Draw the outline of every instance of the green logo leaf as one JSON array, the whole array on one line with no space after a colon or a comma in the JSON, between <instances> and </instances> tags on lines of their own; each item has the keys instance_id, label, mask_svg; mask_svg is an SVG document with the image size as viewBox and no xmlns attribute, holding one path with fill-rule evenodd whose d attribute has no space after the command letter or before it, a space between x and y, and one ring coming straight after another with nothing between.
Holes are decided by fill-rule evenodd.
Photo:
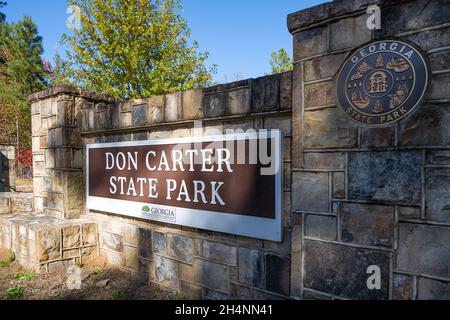
<instances>
[{"instance_id":1,"label":"green logo leaf","mask_svg":"<svg viewBox=\"0 0 450 320\"><path fill-rule=\"evenodd\" d=\"M150 212L150 207L148 206L144 206L142 209L142 211L146 213Z\"/></svg>"}]
</instances>

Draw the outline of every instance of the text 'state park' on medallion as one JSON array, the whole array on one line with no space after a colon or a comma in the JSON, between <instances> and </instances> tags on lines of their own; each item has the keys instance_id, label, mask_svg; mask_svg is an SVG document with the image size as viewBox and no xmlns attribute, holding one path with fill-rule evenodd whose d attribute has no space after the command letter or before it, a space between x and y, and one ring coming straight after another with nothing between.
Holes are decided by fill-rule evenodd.
<instances>
[{"instance_id":1,"label":"text 'state park' on medallion","mask_svg":"<svg viewBox=\"0 0 450 320\"><path fill-rule=\"evenodd\" d=\"M353 52L342 65L337 77L336 90L338 104L349 118L358 124L364 126L384 126L400 120L408 116L420 104L429 84L429 73L428 63L418 49L410 44L398 40L391 39L372 42L361 47Z\"/></svg>"}]
</instances>

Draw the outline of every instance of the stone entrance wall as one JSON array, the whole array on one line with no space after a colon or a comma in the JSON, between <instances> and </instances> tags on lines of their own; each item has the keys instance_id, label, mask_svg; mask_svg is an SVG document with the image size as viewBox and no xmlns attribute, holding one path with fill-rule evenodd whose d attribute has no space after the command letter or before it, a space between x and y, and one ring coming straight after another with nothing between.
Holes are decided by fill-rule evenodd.
<instances>
[{"instance_id":1,"label":"stone entrance wall","mask_svg":"<svg viewBox=\"0 0 450 320\"><path fill-rule=\"evenodd\" d=\"M205 89L174 93L137 101L123 101L62 86L32 95L34 183L34 203L36 211L58 218L71 219L83 216L97 223L100 253L113 265L132 272L144 283L149 281L180 292L185 298L311 299L407 299L450 298L450 216L440 208L450 201L450 138L449 121L450 49L448 12L449 0L420 1L356 0L327 3L288 16L288 27L294 38L294 73L251 79ZM108 213L84 210L84 144L95 143L181 137L197 134L194 128L195 120L204 120L199 131L215 134L223 133L229 128L280 129L284 136L284 223L283 242L279 243L122 217ZM361 129L352 124L336 106L333 87L334 75L349 52L363 43L387 36L395 36L414 42L426 52L432 64L433 82L424 102L409 119L383 129ZM382 7L382 31L372 32L366 28L366 6L375 3ZM377 265L381 271L381 290L367 289L367 267Z\"/></svg>"},{"instance_id":2,"label":"stone entrance wall","mask_svg":"<svg viewBox=\"0 0 450 320\"><path fill-rule=\"evenodd\" d=\"M292 212L302 218L301 236L293 236L292 296L308 298L405 299L450 298L450 214L440 209L450 201L450 50L449 23L450 1L373 1L359 0L355 1L337 1L321 5L289 15L288 28L293 35L295 67L293 77ZM420 47L430 59L433 77L432 85L423 103L412 116L396 125L378 129L357 128L336 106L333 83L335 74L349 52L366 42L391 36L411 41ZM377 3L381 8L382 30L372 32L366 26L366 7ZM381 290L367 290L367 268L370 264L381 267Z\"/></svg>"},{"instance_id":3,"label":"stone entrance wall","mask_svg":"<svg viewBox=\"0 0 450 320\"><path fill-rule=\"evenodd\" d=\"M31 97L33 109L33 150L35 165L40 166L41 170L35 170L35 205L38 211L59 218L75 218L81 215L97 223L100 253L110 264L133 273L144 283L151 282L179 292L186 298L225 299L229 298L264 299L289 298L290 291L291 216L290 212L291 182L291 73L277 75L242 81L200 90L181 92L135 101L119 101L99 95L84 93L70 87L57 87ZM240 129L244 131L250 129L281 129L284 139L284 222L283 243L278 243L136 219L105 213L84 210L83 145L93 143L146 140L151 139L184 137L201 134L210 135L226 133L230 129ZM203 120L200 127L195 126L195 120Z\"/></svg>"},{"instance_id":4,"label":"stone entrance wall","mask_svg":"<svg viewBox=\"0 0 450 320\"><path fill-rule=\"evenodd\" d=\"M0 192L9 192L15 189L15 180L16 176L15 165L15 146L9 145L0 144L0 179L3 181L0 181Z\"/></svg>"}]
</instances>

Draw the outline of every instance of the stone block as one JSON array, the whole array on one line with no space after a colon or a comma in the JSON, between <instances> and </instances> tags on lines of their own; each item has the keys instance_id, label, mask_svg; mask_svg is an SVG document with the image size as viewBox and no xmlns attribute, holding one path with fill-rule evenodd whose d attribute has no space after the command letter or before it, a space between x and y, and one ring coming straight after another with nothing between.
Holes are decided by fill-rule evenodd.
<instances>
[{"instance_id":1,"label":"stone block","mask_svg":"<svg viewBox=\"0 0 450 320\"><path fill-rule=\"evenodd\" d=\"M444 211L442 210L444 206L450 204L450 169L430 168L426 170L426 218L429 220L450 223L450 210Z\"/></svg>"},{"instance_id":2,"label":"stone block","mask_svg":"<svg viewBox=\"0 0 450 320\"><path fill-rule=\"evenodd\" d=\"M280 242L271 241L267 240L263 240L263 247L265 251L277 252L279 254L287 255L290 253L291 247L291 230L283 230L282 233L282 241Z\"/></svg>"},{"instance_id":3,"label":"stone block","mask_svg":"<svg viewBox=\"0 0 450 320\"><path fill-rule=\"evenodd\" d=\"M123 251L123 236L107 232L101 232L101 247L110 250L122 253Z\"/></svg>"},{"instance_id":4,"label":"stone block","mask_svg":"<svg viewBox=\"0 0 450 320\"><path fill-rule=\"evenodd\" d=\"M51 192L47 192L46 196L44 199L44 207L62 212L63 212L64 208L64 198L62 194L55 193Z\"/></svg>"},{"instance_id":5,"label":"stone block","mask_svg":"<svg viewBox=\"0 0 450 320\"><path fill-rule=\"evenodd\" d=\"M448 89L450 85L450 74L446 73L445 74L435 75L433 77L433 81L431 82L431 86L425 98L428 99L433 99L437 100L444 99L449 99L450 95L448 91ZM448 118L448 110L446 110L447 112L446 114Z\"/></svg>"},{"instance_id":6,"label":"stone block","mask_svg":"<svg viewBox=\"0 0 450 320\"><path fill-rule=\"evenodd\" d=\"M193 283L196 281L195 276L195 267L192 265L187 264L183 263L178 263L178 268L179 278Z\"/></svg>"},{"instance_id":7,"label":"stone block","mask_svg":"<svg viewBox=\"0 0 450 320\"><path fill-rule=\"evenodd\" d=\"M230 283L230 299L233 300L251 300L252 298L252 292L251 288L246 287L235 283Z\"/></svg>"},{"instance_id":8,"label":"stone block","mask_svg":"<svg viewBox=\"0 0 450 320\"><path fill-rule=\"evenodd\" d=\"M421 215L421 209L418 207L411 207L399 206L398 209L398 215L400 219L420 219Z\"/></svg>"},{"instance_id":9,"label":"stone block","mask_svg":"<svg viewBox=\"0 0 450 320\"><path fill-rule=\"evenodd\" d=\"M448 69L450 65L450 51L443 51L445 52L441 52L429 55L430 62L432 71L435 71L448 70Z\"/></svg>"},{"instance_id":10,"label":"stone block","mask_svg":"<svg viewBox=\"0 0 450 320\"><path fill-rule=\"evenodd\" d=\"M345 174L342 172L337 172L333 173L333 198L335 198L340 199L345 198Z\"/></svg>"},{"instance_id":11,"label":"stone block","mask_svg":"<svg viewBox=\"0 0 450 320\"><path fill-rule=\"evenodd\" d=\"M177 284L178 273L177 272L177 263L176 261L159 256L155 256L153 263L154 263L154 280L158 283L166 287L174 289L178 289Z\"/></svg>"},{"instance_id":12,"label":"stone block","mask_svg":"<svg viewBox=\"0 0 450 320\"><path fill-rule=\"evenodd\" d=\"M76 248L80 246L81 244L81 239L80 226L70 226L72 227L67 227L63 228L62 232L63 238L63 248L65 249L72 248Z\"/></svg>"},{"instance_id":13,"label":"stone block","mask_svg":"<svg viewBox=\"0 0 450 320\"><path fill-rule=\"evenodd\" d=\"M341 19L334 23L330 24L330 50L338 50L347 48L352 49L370 41L372 33L367 27L367 23L368 15L361 15L356 17L350 17Z\"/></svg>"},{"instance_id":14,"label":"stone block","mask_svg":"<svg viewBox=\"0 0 450 320\"><path fill-rule=\"evenodd\" d=\"M450 282L445 282L424 278L419 278L418 283L418 300L450 300Z\"/></svg>"},{"instance_id":15,"label":"stone block","mask_svg":"<svg viewBox=\"0 0 450 320\"><path fill-rule=\"evenodd\" d=\"M93 245L97 244L97 228L95 223L88 223L82 225L82 232L83 246L86 245Z\"/></svg>"},{"instance_id":16,"label":"stone block","mask_svg":"<svg viewBox=\"0 0 450 320\"><path fill-rule=\"evenodd\" d=\"M425 146L432 145L437 146L450 144L450 127L449 123L450 119L450 112L448 108L443 105L424 105L404 121L400 123L400 145L409 146Z\"/></svg>"},{"instance_id":17,"label":"stone block","mask_svg":"<svg viewBox=\"0 0 450 320\"><path fill-rule=\"evenodd\" d=\"M187 237L173 234L167 234L167 251L168 255L180 261L188 263L192 263L193 259L193 242L192 238Z\"/></svg>"},{"instance_id":18,"label":"stone block","mask_svg":"<svg viewBox=\"0 0 450 320\"><path fill-rule=\"evenodd\" d=\"M412 276L405 275L399 274L394 274L393 281L393 292L392 296L393 300L413 300L414 298L414 280Z\"/></svg>"},{"instance_id":19,"label":"stone block","mask_svg":"<svg viewBox=\"0 0 450 320\"><path fill-rule=\"evenodd\" d=\"M132 122L134 126L138 126L145 125L147 122L147 104L141 104L139 105L134 105L132 108Z\"/></svg>"},{"instance_id":20,"label":"stone block","mask_svg":"<svg viewBox=\"0 0 450 320\"><path fill-rule=\"evenodd\" d=\"M10 199L11 198L2 196L1 198L0 196L0 214L6 214L11 213L11 210Z\"/></svg>"},{"instance_id":21,"label":"stone block","mask_svg":"<svg viewBox=\"0 0 450 320\"><path fill-rule=\"evenodd\" d=\"M304 64L304 74L306 82L310 81L314 81L327 78L333 77L337 72L340 66L344 61L346 54L333 54L305 61Z\"/></svg>"},{"instance_id":22,"label":"stone block","mask_svg":"<svg viewBox=\"0 0 450 320\"><path fill-rule=\"evenodd\" d=\"M243 133L248 132L256 132L253 128L253 121L251 120L245 120L247 121L242 121L234 122L236 121L230 122L226 122L224 125L224 133L227 134Z\"/></svg>"},{"instance_id":23,"label":"stone block","mask_svg":"<svg viewBox=\"0 0 450 320\"><path fill-rule=\"evenodd\" d=\"M232 266L236 266L237 260L237 252L236 247L231 246L216 242L205 241L203 243L203 257L214 261Z\"/></svg>"},{"instance_id":24,"label":"stone block","mask_svg":"<svg viewBox=\"0 0 450 320\"><path fill-rule=\"evenodd\" d=\"M327 240L335 241L337 238L337 224L336 217L331 216L313 215L306 215L305 220L305 236Z\"/></svg>"},{"instance_id":25,"label":"stone block","mask_svg":"<svg viewBox=\"0 0 450 320\"><path fill-rule=\"evenodd\" d=\"M414 204L419 202L421 198L421 167L423 160L420 152L410 151L402 152L353 152L349 153L349 169L348 185L350 199L377 200L389 201Z\"/></svg>"},{"instance_id":26,"label":"stone block","mask_svg":"<svg viewBox=\"0 0 450 320\"><path fill-rule=\"evenodd\" d=\"M308 169L344 169L345 161L345 157L343 153L313 153L307 152L309 153L304 153L304 167Z\"/></svg>"},{"instance_id":27,"label":"stone block","mask_svg":"<svg viewBox=\"0 0 450 320\"><path fill-rule=\"evenodd\" d=\"M180 287L179 289L180 295L182 299L191 300L201 300L202 298L202 289L200 286L184 281L180 281L179 283Z\"/></svg>"},{"instance_id":28,"label":"stone block","mask_svg":"<svg viewBox=\"0 0 450 320\"><path fill-rule=\"evenodd\" d=\"M136 225L126 224L124 226L124 243L129 245L136 246L138 245L138 240L139 236L138 232L138 228Z\"/></svg>"},{"instance_id":29,"label":"stone block","mask_svg":"<svg viewBox=\"0 0 450 320\"><path fill-rule=\"evenodd\" d=\"M138 280L139 284L148 284L150 273L149 275L150 269L150 262L146 260L142 259L139 259L138 262Z\"/></svg>"},{"instance_id":30,"label":"stone block","mask_svg":"<svg viewBox=\"0 0 450 320\"><path fill-rule=\"evenodd\" d=\"M251 112L251 96L249 87L242 89L234 90L228 92L228 96L227 113L231 115L246 114Z\"/></svg>"},{"instance_id":31,"label":"stone block","mask_svg":"<svg viewBox=\"0 0 450 320\"><path fill-rule=\"evenodd\" d=\"M450 150L429 150L431 151L427 151L427 159L426 157L427 164L442 165L450 165Z\"/></svg>"},{"instance_id":32,"label":"stone block","mask_svg":"<svg viewBox=\"0 0 450 320\"><path fill-rule=\"evenodd\" d=\"M365 300L371 300L388 299L389 295L389 285L390 253L351 247L335 244L309 240L305 240L305 261L304 287L346 298ZM379 266L381 271L381 290L368 290L367 283L368 276L367 271L368 267L374 265Z\"/></svg>"},{"instance_id":33,"label":"stone block","mask_svg":"<svg viewBox=\"0 0 450 320\"><path fill-rule=\"evenodd\" d=\"M326 52L328 45L328 32L326 26L321 26L301 31L295 34L294 35L294 61Z\"/></svg>"},{"instance_id":34,"label":"stone block","mask_svg":"<svg viewBox=\"0 0 450 320\"><path fill-rule=\"evenodd\" d=\"M124 251L123 249L124 255L124 267L133 271L137 272L139 267L139 263L137 249L134 247L128 246L124 246Z\"/></svg>"},{"instance_id":35,"label":"stone block","mask_svg":"<svg viewBox=\"0 0 450 320\"><path fill-rule=\"evenodd\" d=\"M229 272L228 267L220 264L201 259L196 259L196 278L198 283L207 288L219 291L227 294L229 290L228 286L229 276Z\"/></svg>"},{"instance_id":36,"label":"stone block","mask_svg":"<svg viewBox=\"0 0 450 320\"><path fill-rule=\"evenodd\" d=\"M182 93L183 97L182 98L183 119L187 120L194 119L200 119L203 115L202 103L203 95L203 91L200 89L193 89L195 90L186 91Z\"/></svg>"},{"instance_id":37,"label":"stone block","mask_svg":"<svg viewBox=\"0 0 450 320\"><path fill-rule=\"evenodd\" d=\"M155 96L148 98L147 105L148 105L147 112L147 119L149 123L154 124L164 122L165 97L164 96Z\"/></svg>"},{"instance_id":38,"label":"stone block","mask_svg":"<svg viewBox=\"0 0 450 320\"><path fill-rule=\"evenodd\" d=\"M437 29L426 30L406 36L405 35L405 39L410 41L414 43L418 46L424 51L429 51L427 50L443 47L448 45L448 35L450 31L450 27L445 28L441 28Z\"/></svg>"},{"instance_id":39,"label":"stone block","mask_svg":"<svg viewBox=\"0 0 450 320\"><path fill-rule=\"evenodd\" d=\"M165 253L166 251L166 243L165 234L163 233L158 232L154 231L153 234L153 251L156 253Z\"/></svg>"},{"instance_id":40,"label":"stone block","mask_svg":"<svg viewBox=\"0 0 450 320\"><path fill-rule=\"evenodd\" d=\"M119 126L122 127L131 127L132 125L132 113L130 112L121 112L120 115L119 122Z\"/></svg>"},{"instance_id":41,"label":"stone block","mask_svg":"<svg viewBox=\"0 0 450 320\"><path fill-rule=\"evenodd\" d=\"M284 298L283 298L278 295L272 294L267 292L254 289L253 292L253 296L252 300L260 301L275 300L284 300Z\"/></svg>"},{"instance_id":42,"label":"stone block","mask_svg":"<svg viewBox=\"0 0 450 320\"><path fill-rule=\"evenodd\" d=\"M205 118L212 118L219 117L225 115L226 111L228 96L227 92L220 92L220 93L204 95L203 98L203 114Z\"/></svg>"},{"instance_id":43,"label":"stone block","mask_svg":"<svg viewBox=\"0 0 450 320\"><path fill-rule=\"evenodd\" d=\"M264 285L264 258L261 250L254 250L243 248L238 248L239 281L246 284L256 287L262 288Z\"/></svg>"},{"instance_id":44,"label":"stone block","mask_svg":"<svg viewBox=\"0 0 450 320\"><path fill-rule=\"evenodd\" d=\"M144 258L151 259L153 255L152 254L152 231L148 229L143 228L139 228L138 235L138 248L139 256Z\"/></svg>"},{"instance_id":45,"label":"stone block","mask_svg":"<svg viewBox=\"0 0 450 320\"><path fill-rule=\"evenodd\" d=\"M448 22L448 13L441 9L448 7L448 0L425 1L417 0L415 1L410 1L392 6L389 7L382 11L381 30L376 32L377 36L393 36L407 31L416 30Z\"/></svg>"},{"instance_id":46,"label":"stone block","mask_svg":"<svg viewBox=\"0 0 450 320\"><path fill-rule=\"evenodd\" d=\"M31 116L32 136L39 136L41 133L41 116L40 114L36 114Z\"/></svg>"},{"instance_id":47,"label":"stone block","mask_svg":"<svg viewBox=\"0 0 450 320\"><path fill-rule=\"evenodd\" d=\"M329 108L321 110L304 112L304 149L339 148L351 148L356 146L357 140L357 127L352 124L345 114L336 108Z\"/></svg>"},{"instance_id":48,"label":"stone block","mask_svg":"<svg viewBox=\"0 0 450 320\"><path fill-rule=\"evenodd\" d=\"M173 93L165 95L165 121L175 121L180 120L180 119L182 115L182 96L181 92L176 92L178 93Z\"/></svg>"},{"instance_id":49,"label":"stone block","mask_svg":"<svg viewBox=\"0 0 450 320\"><path fill-rule=\"evenodd\" d=\"M32 212L33 210L33 199L31 194L27 194L23 195L12 195L10 199L11 211L13 213L17 213Z\"/></svg>"},{"instance_id":50,"label":"stone block","mask_svg":"<svg viewBox=\"0 0 450 320\"><path fill-rule=\"evenodd\" d=\"M202 299L205 300L228 300L228 295L223 293L212 290L205 288L203 288L202 291Z\"/></svg>"},{"instance_id":51,"label":"stone block","mask_svg":"<svg viewBox=\"0 0 450 320\"><path fill-rule=\"evenodd\" d=\"M397 269L406 272L419 273L434 276L448 278L450 277L450 245L450 228L446 227L405 223L399 223L399 245L396 265Z\"/></svg>"},{"instance_id":52,"label":"stone block","mask_svg":"<svg viewBox=\"0 0 450 320\"><path fill-rule=\"evenodd\" d=\"M389 248L393 246L394 238L394 208L389 206L371 205L352 203L342 203L341 208L341 217L342 241L345 242L363 245L389 247Z\"/></svg>"},{"instance_id":53,"label":"stone block","mask_svg":"<svg viewBox=\"0 0 450 320\"><path fill-rule=\"evenodd\" d=\"M329 193L329 173L293 172L292 195L292 206L294 210L301 211L329 212L330 208Z\"/></svg>"},{"instance_id":54,"label":"stone block","mask_svg":"<svg viewBox=\"0 0 450 320\"><path fill-rule=\"evenodd\" d=\"M279 109L280 81L280 75L273 75L257 78L252 81L252 112L258 112L275 111Z\"/></svg>"},{"instance_id":55,"label":"stone block","mask_svg":"<svg viewBox=\"0 0 450 320\"><path fill-rule=\"evenodd\" d=\"M323 82L306 85L304 91L304 107L305 109L321 107L328 106L333 106L337 103L335 101L334 86L332 81Z\"/></svg>"},{"instance_id":56,"label":"stone block","mask_svg":"<svg viewBox=\"0 0 450 320\"><path fill-rule=\"evenodd\" d=\"M51 229L47 229L39 230L37 234L36 243L38 251L38 261L41 262L60 259L61 258L60 249L61 251L60 230L58 229Z\"/></svg>"},{"instance_id":57,"label":"stone block","mask_svg":"<svg viewBox=\"0 0 450 320\"><path fill-rule=\"evenodd\" d=\"M82 171L70 171L64 173L64 194L66 195L64 199L64 210L66 218L70 219L77 218L84 213L85 203L85 184L84 175Z\"/></svg>"},{"instance_id":58,"label":"stone block","mask_svg":"<svg viewBox=\"0 0 450 320\"><path fill-rule=\"evenodd\" d=\"M360 144L361 148L369 148L367 149L376 148L386 148L395 146L395 127L386 127L384 128L361 128L361 137Z\"/></svg>"},{"instance_id":59,"label":"stone block","mask_svg":"<svg viewBox=\"0 0 450 320\"><path fill-rule=\"evenodd\" d=\"M292 107L292 72L285 72L281 74L280 85L280 108L283 109L291 109Z\"/></svg>"},{"instance_id":60,"label":"stone block","mask_svg":"<svg viewBox=\"0 0 450 320\"><path fill-rule=\"evenodd\" d=\"M278 129L282 133L284 137L290 137L292 134L291 122L291 118L289 117L269 117L264 119L264 128L268 130Z\"/></svg>"},{"instance_id":61,"label":"stone block","mask_svg":"<svg viewBox=\"0 0 450 320\"><path fill-rule=\"evenodd\" d=\"M289 256L281 256L273 254L266 254L265 258L266 272L266 290L280 294L285 296L289 296L290 284L290 260Z\"/></svg>"}]
</instances>

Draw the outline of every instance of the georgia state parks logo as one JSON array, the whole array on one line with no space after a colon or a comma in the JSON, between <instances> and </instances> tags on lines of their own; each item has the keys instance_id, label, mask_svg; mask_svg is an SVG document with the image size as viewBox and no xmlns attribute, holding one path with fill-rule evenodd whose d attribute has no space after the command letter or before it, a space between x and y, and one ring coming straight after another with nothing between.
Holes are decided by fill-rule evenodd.
<instances>
[{"instance_id":1,"label":"georgia state parks logo","mask_svg":"<svg viewBox=\"0 0 450 320\"><path fill-rule=\"evenodd\" d=\"M370 43L358 49L344 62L338 74L336 89L338 104L351 119L359 125L368 126L383 126L401 120L410 114L420 103L427 89L429 81L428 65L421 53L410 44L401 41L389 39Z\"/></svg>"}]
</instances>

